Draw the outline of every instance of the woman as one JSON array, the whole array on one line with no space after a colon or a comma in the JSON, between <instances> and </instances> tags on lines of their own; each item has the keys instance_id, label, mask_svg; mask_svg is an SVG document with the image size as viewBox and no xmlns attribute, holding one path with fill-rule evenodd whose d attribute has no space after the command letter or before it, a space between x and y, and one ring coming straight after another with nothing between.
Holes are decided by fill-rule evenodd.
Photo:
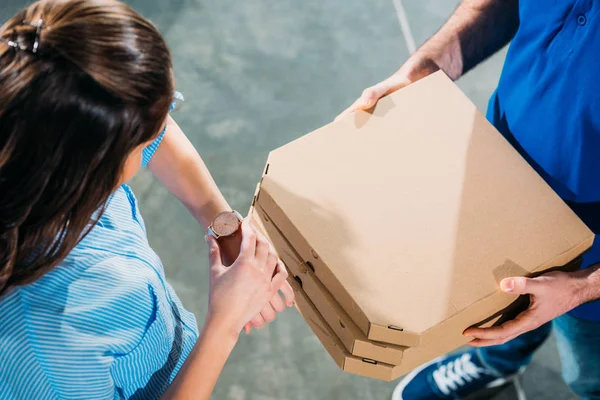
<instances>
[{"instance_id":1,"label":"woman","mask_svg":"<svg viewBox=\"0 0 600 400\"><path fill-rule=\"evenodd\" d=\"M202 331L199 336L194 316L186 311L165 278L162 264L147 242L145 227L134 195L125 184L145 164L207 229L219 212L231 211L196 151L168 114L174 94L171 58L165 42L154 26L130 8L114 0L40 0L0 27L0 271L0 399L208 398L226 360L243 328L260 327L293 303L293 293L286 281L286 273L268 242L245 221L241 226L242 244L221 249L214 237L208 237L211 271L209 311ZM222 259L232 265L225 269Z\"/></svg>"}]
</instances>

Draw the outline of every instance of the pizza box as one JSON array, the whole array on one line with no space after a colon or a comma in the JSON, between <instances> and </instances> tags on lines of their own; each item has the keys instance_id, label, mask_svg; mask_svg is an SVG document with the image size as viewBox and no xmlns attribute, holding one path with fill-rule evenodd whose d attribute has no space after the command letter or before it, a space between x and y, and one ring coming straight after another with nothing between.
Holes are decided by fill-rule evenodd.
<instances>
[{"instance_id":1,"label":"pizza box","mask_svg":"<svg viewBox=\"0 0 600 400\"><path fill-rule=\"evenodd\" d=\"M448 77L438 72L382 99L371 112L361 111L328 125L271 152L253 204L260 207L323 286L369 340L409 347L445 342L444 348L464 342L463 330L502 312L516 299L500 291L497 283L506 276L527 276L570 263L591 247L594 235L476 108Z\"/></svg>"}]
</instances>

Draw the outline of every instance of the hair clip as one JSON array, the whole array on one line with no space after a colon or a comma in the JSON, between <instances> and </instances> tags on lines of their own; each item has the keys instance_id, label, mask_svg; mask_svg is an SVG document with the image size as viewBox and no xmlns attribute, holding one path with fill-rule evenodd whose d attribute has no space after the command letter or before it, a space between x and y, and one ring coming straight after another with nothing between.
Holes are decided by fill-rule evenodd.
<instances>
[{"instance_id":1,"label":"hair clip","mask_svg":"<svg viewBox=\"0 0 600 400\"><path fill-rule=\"evenodd\" d=\"M23 20L23 24L25 24L36 28L36 35L33 47L31 50L33 54L37 53L37 51L39 47L41 31L45 28L43 19L39 18L36 22L29 22L25 20Z\"/></svg>"},{"instance_id":2,"label":"hair clip","mask_svg":"<svg viewBox=\"0 0 600 400\"><path fill-rule=\"evenodd\" d=\"M2 38L2 41L8 45L10 47L12 47L18 50L25 51L27 50L27 47L19 43L9 39Z\"/></svg>"},{"instance_id":3,"label":"hair clip","mask_svg":"<svg viewBox=\"0 0 600 400\"><path fill-rule=\"evenodd\" d=\"M18 50L25 51L29 51L34 54L36 54L39 48L40 43L41 33L43 29L49 29L49 27L46 27L42 18L40 18L35 22L29 22L23 19L22 23L25 25L31 26L36 28L35 39L32 48L30 49L23 44L11 39L0 37L0 41L5 42L8 46Z\"/></svg>"}]
</instances>

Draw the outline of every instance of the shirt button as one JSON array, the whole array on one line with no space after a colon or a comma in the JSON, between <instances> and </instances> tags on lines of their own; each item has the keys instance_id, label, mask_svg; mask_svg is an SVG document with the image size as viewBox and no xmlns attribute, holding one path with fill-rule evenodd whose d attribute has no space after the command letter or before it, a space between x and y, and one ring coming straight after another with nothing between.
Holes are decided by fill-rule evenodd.
<instances>
[{"instance_id":1,"label":"shirt button","mask_svg":"<svg viewBox=\"0 0 600 400\"><path fill-rule=\"evenodd\" d=\"M582 14L577 17L577 23L581 26L582 26L586 25L587 21L587 19L585 15Z\"/></svg>"}]
</instances>

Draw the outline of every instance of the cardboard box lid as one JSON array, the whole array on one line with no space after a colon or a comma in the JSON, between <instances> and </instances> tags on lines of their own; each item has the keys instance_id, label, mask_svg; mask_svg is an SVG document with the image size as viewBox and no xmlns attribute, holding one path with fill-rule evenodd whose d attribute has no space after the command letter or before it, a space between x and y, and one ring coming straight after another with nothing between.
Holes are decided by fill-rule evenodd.
<instances>
[{"instance_id":1,"label":"cardboard box lid","mask_svg":"<svg viewBox=\"0 0 600 400\"><path fill-rule=\"evenodd\" d=\"M592 246L593 234L477 110L461 91L440 71L382 99L372 113L360 112L326 126L271 153L256 200L340 304L369 338L404 345L413 343L427 330L497 293L497 282L506 276L522 275L568 262Z\"/></svg>"},{"instance_id":2,"label":"cardboard box lid","mask_svg":"<svg viewBox=\"0 0 600 400\"><path fill-rule=\"evenodd\" d=\"M295 278L303 292L307 296L348 352L357 357L393 365L398 365L402 363L404 351L408 348L406 347L370 341L318 280L283 236L277 230L258 206L250 211L249 215L254 226L267 237L276 249L280 258L286 266L291 277Z\"/></svg>"}]
</instances>

